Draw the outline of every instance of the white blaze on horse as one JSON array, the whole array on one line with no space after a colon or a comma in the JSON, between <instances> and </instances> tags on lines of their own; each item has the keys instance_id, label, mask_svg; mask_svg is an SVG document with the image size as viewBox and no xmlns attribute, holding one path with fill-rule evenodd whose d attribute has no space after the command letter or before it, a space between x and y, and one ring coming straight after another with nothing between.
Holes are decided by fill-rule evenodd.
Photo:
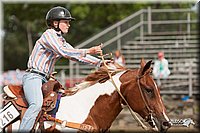
<instances>
[{"instance_id":1,"label":"white blaze on horse","mask_svg":"<svg viewBox=\"0 0 200 133\"><path fill-rule=\"evenodd\" d=\"M119 66L115 64L109 64L109 71L112 72L112 78L116 86L115 87L107 72L108 68L102 67L95 72L87 76L84 80L78 87L77 91L72 95L65 95L61 97L59 107L56 114L55 118L50 116L45 113L45 120L43 121L44 125L43 127L48 131L65 131L70 129L67 127L74 127L78 129L84 131L104 132L108 131L112 124L127 102L132 110L140 115L145 121L149 123L150 127L159 131L160 132L166 132L170 126L170 121L166 114L166 110L160 95L160 91L152 77L151 73L152 71L151 65L151 61L146 63L142 58L140 68L136 69L128 69ZM119 89L121 95L125 98L126 102L124 100L116 89Z\"/></svg>"}]
</instances>

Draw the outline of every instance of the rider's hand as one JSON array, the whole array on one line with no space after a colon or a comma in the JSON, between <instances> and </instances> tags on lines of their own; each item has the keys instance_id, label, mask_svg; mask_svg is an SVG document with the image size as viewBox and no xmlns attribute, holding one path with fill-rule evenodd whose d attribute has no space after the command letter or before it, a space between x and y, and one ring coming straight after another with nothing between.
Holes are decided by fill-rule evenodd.
<instances>
[{"instance_id":1,"label":"rider's hand","mask_svg":"<svg viewBox=\"0 0 200 133\"><path fill-rule=\"evenodd\" d=\"M102 49L100 48L102 48L102 44L100 44L100 45L89 48L86 52L88 54L101 54L102 53Z\"/></svg>"}]
</instances>

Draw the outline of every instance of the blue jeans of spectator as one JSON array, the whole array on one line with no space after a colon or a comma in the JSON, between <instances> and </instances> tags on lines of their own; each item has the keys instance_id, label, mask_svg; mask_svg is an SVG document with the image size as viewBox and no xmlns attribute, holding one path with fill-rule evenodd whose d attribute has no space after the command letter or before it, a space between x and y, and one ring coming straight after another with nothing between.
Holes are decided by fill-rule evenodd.
<instances>
[{"instance_id":1,"label":"blue jeans of spectator","mask_svg":"<svg viewBox=\"0 0 200 133\"><path fill-rule=\"evenodd\" d=\"M41 88L43 83L47 81L46 79L39 75L34 73L29 73L31 72L27 73L23 76L23 88L26 100L27 100L29 106L24 115L22 119L22 121L19 128L19 132L30 132L34 125L36 119L41 109L43 102L43 97L42 90Z\"/></svg>"}]
</instances>

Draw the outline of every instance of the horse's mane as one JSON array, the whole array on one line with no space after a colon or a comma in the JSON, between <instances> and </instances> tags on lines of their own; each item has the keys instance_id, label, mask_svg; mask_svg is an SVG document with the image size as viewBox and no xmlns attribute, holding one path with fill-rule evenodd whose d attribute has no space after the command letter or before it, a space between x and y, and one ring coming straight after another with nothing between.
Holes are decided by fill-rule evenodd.
<instances>
[{"instance_id":1,"label":"horse's mane","mask_svg":"<svg viewBox=\"0 0 200 133\"><path fill-rule=\"evenodd\" d=\"M112 76L116 74L118 72L125 70L126 68L116 63L109 63L108 66L108 68L105 66L104 65L99 68L99 69L92 73L87 76L84 80L85 81L90 81L102 83L108 80L109 78L108 71L107 73L108 69L110 71Z\"/></svg>"},{"instance_id":2,"label":"horse's mane","mask_svg":"<svg viewBox=\"0 0 200 133\"><path fill-rule=\"evenodd\" d=\"M104 65L99 68L99 69L92 73L87 76L86 77L81 83L77 84L73 87L71 88L67 88L67 90L69 90L68 94L65 95L70 95L74 94L78 91L80 91L94 84L98 83L102 83L106 82L109 78L108 72L107 71L111 72L111 75L114 76L115 74L124 70L126 70L126 68L116 63L110 63L106 65L108 66L108 68L105 66Z\"/></svg>"}]
</instances>

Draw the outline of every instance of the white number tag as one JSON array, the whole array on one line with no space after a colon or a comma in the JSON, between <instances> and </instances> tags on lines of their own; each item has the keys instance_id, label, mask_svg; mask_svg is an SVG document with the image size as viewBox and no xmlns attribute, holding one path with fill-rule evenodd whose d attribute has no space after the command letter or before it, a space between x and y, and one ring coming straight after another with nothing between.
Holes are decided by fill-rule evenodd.
<instances>
[{"instance_id":1,"label":"white number tag","mask_svg":"<svg viewBox=\"0 0 200 133\"><path fill-rule=\"evenodd\" d=\"M3 109L1 109L0 116L0 127L1 129L5 127L10 123L16 118L20 115L20 114L16 108L12 103L13 102L9 102L8 105L7 103Z\"/></svg>"}]
</instances>

